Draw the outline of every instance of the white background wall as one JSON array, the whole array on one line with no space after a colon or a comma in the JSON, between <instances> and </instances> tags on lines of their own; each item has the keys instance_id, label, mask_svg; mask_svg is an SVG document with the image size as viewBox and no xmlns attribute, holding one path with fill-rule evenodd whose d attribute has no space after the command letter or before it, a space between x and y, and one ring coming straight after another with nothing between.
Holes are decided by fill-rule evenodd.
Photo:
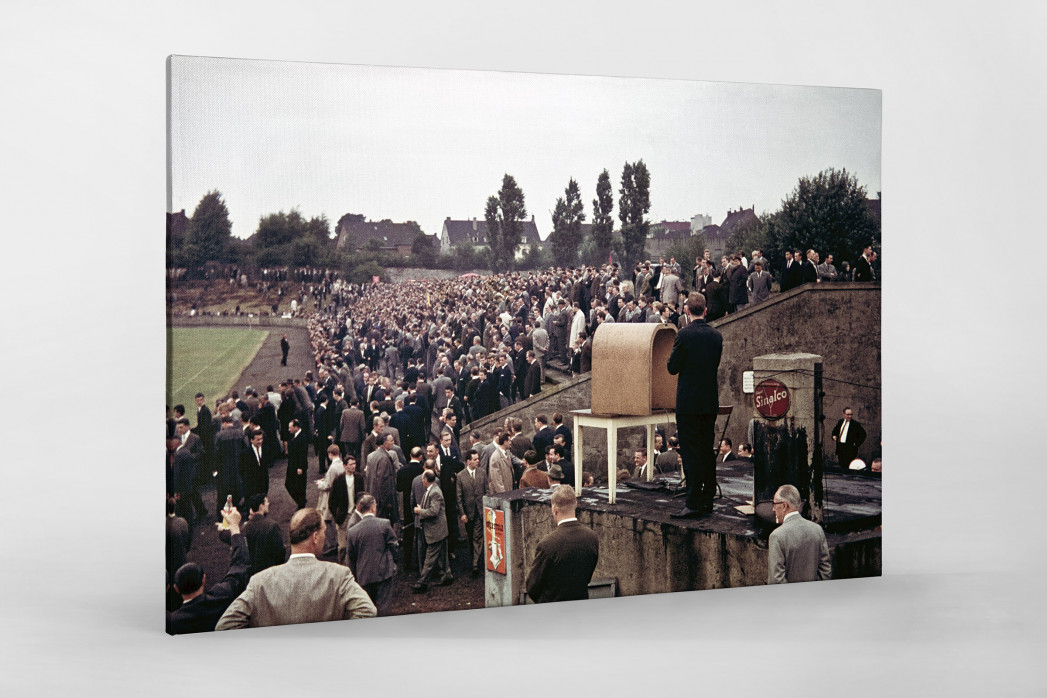
<instances>
[{"instance_id":1,"label":"white background wall","mask_svg":"<svg viewBox=\"0 0 1047 698\"><path fill-rule=\"evenodd\" d=\"M704 694L708 688L745 694L1030 694L1044 689L1034 663L1044 651L1042 415L1042 209L1045 108L1043 6L1035 3L716 3L713 9L684 3L538 2L497 9L490 3L256 3L6 3L0 20L4 302L10 320L1 341L5 389L0 514L0 691L7 695L76 693L166 695L250 690L253 695L294 695L307 690L358 695L589 692L621 696L643 690ZM165 205L165 58L169 53L287 60L881 88L883 92L884 432L886 436L884 578L782 589L761 588L289 628L171 639L162 634L159 448L164 346L161 212Z\"/></svg>"}]
</instances>

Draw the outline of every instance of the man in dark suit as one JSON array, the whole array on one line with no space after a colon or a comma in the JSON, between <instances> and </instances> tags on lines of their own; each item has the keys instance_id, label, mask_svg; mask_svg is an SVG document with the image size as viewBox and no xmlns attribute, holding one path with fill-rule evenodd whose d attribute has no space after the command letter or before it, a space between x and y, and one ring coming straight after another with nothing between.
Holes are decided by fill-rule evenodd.
<instances>
[{"instance_id":1,"label":"man in dark suit","mask_svg":"<svg viewBox=\"0 0 1047 698\"><path fill-rule=\"evenodd\" d=\"M298 419L296 418L291 420L289 428L291 439L288 444L287 457L287 469L285 481L285 487L292 498L295 502L298 509L306 507L306 481L308 466L308 440Z\"/></svg>"},{"instance_id":2,"label":"man in dark suit","mask_svg":"<svg viewBox=\"0 0 1047 698\"><path fill-rule=\"evenodd\" d=\"M269 505L268 497L260 493L252 496L248 502L249 518L241 529L246 540L251 559L251 575L255 574L270 567L282 564L286 561L287 553L278 525L268 517Z\"/></svg>"},{"instance_id":3,"label":"man in dark suit","mask_svg":"<svg viewBox=\"0 0 1047 698\"><path fill-rule=\"evenodd\" d=\"M287 336L285 333L280 340L281 355L282 353L281 364L282 366L286 366L290 346L287 340Z\"/></svg>"},{"instance_id":4,"label":"man in dark suit","mask_svg":"<svg viewBox=\"0 0 1047 698\"><path fill-rule=\"evenodd\" d=\"M241 427L236 427L230 415L224 414L221 418L221 428L215 436L215 454L214 467L217 471L216 488L216 523L221 521L221 510L225 505L228 496L232 497L233 505L238 507L243 496L243 487L240 471L242 457L248 446Z\"/></svg>"},{"instance_id":5,"label":"man in dark suit","mask_svg":"<svg viewBox=\"0 0 1047 698\"><path fill-rule=\"evenodd\" d=\"M853 412L850 407L846 407L843 412L843 416L834 427L831 434L836 446L836 454L840 467L847 468L852 461L858 457L858 450L864 442L867 435L862 425L853 418Z\"/></svg>"},{"instance_id":6,"label":"man in dark suit","mask_svg":"<svg viewBox=\"0 0 1047 698\"><path fill-rule=\"evenodd\" d=\"M473 577L479 576L481 559L483 552L483 497L487 489L487 476L479 467L479 455L474 449L467 453L466 468L458 474L456 486L456 499L461 522L466 531L466 539L470 544Z\"/></svg>"},{"instance_id":7,"label":"man in dark suit","mask_svg":"<svg viewBox=\"0 0 1047 698\"><path fill-rule=\"evenodd\" d=\"M562 413L557 412L553 414L554 432L554 444L557 434L563 437L563 444L565 451L565 457L571 454L571 450L573 442L573 434L571 428L564 424L564 418Z\"/></svg>"},{"instance_id":8,"label":"man in dark suit","mask_svg":"<svg viewBox=\"0 0 1047 698\"><path fill-rule=\"evenodd\" d=\"M792 250L785 250L785 265L782 271L782 276L780 282L780 288L782 292L788 291L802 283L801 259L794 259Z\"/></svg>"},{"instance_id":9,"label":"man in dark suit","mask_svg":"<svg viewBox=\"0 0 1047 698\"><path fill-rule=\"evenodd\" d=\"M676 413L682 462L686 476L687 496L684 508L672 514L673 518L697 518L712 512L716 485L715 473L714 434L715 421L719 411L718 394L718 369L722 352L722 337L720 332L706 323L706 302L702 294L692 293L684 306L690 322L677 333L667 367L670 374L679 376L676 400Z\"/></svg>"},{"instance_id":10,"label":"man in dark suit","mask_svg":"<svg viewBox=\"0 0 1047 698\"><path fill-rule=\"evenodd\" d=\"M378 616L389 616L392 608L392 579L396 572L395 552L397 548L397 537L388 519L375 517L377 505L373 495L364 494L357 504L357 510L361 515L361 521L348 532L346 545L348 565L356 577L357 581L369 595L376 607Z\"/></svg>"},{"instance_id":11,"label":"man in dark suit","mask_svg":"<svg viewBox=\"0 0 1047 698\"><path fill-rule=\"evenodd\" d=\"M191 524L204 514L205 509L198 485L198 475L204 452L201 440L197 434L191 432L188 418L182 417L176 422L176 437L180 440L173 455L173 473L175 493L177 494L177 513Z\"/></svg>"},{"instance_id":12,"label":"man in dark suit","mask_svg":"<svg viewBox=\"0 0 1047 698\"><path fill-rule=\"evenodd\" d=\"M557 525L556 530L543 538L537 546L534 561L526 579L527 593L535 603L588 599L588 587L599 558L599 542L595 532L579 523L575 515L577 502L573 487L561 484L555 489L551 498L552 515Z\"/></svg>"},{"instance_id":13,"label":"man in dark suit","mask_svg":"<svg viewBox=\"0 0 1047 698\"><path fill-rule=\"evenodd\" d=\"M256 494L268 494L269 478L268 470L270 461L266 456L263 446L264 435L261 429L251 431L250 442L250 447L243 450L240 461L240 472L243 483L243 492L244 500L248 501Z\"/></svg>"},{"instance_id":14,"label":"man in dark suit","mask_svg":"<svg viewBox=\"0 0 1047 698\"><path fill-rule=\"evenodd\" d=\"M421 447L413 447L410 452L410 460L407 465L398 470L396 476L396 487L402 498L403 512L403 561L405 571L419 568L421 563L417 559L415 541L416 531L413 523L412 484L415 478L420 476L424 469L422 464L423 454Z\"/></svg>"},{"instance_id":15,"label":"man in dark suit","mask_svg":"<svg viewBox=\"0 0 1047 698\"><path fill-rule=\"evenodd\" d=\"M174 578L177 571L186 561L186 556L191 546L192 540L191 528L186 519L176 514L176 501L172 498L167 498L166 543L165 547L168 578L170 580Z\"/></svg>"},{"instance_id":16,"label":"man in dark suit","mask_svg":"<svg viewBox=\"0 0 1047 698\"><path fill-rule=\"evenodd\" d=\"M425 560L417 583L412 586L412 593L423 593L427 590L429 582L435 575L439 576L439 585L444 586L451 584L454 579L448 564L446 547L447 531L446 509L443 495L436 481L438 476L431 470L427 470L422 473L423 482L426 488L421 504L415 507L414 513L418 515L426 545Z\"/></svg>"},{"instance_id":17,"label":"man in dark suit","mask_svg":"<svg viewBox=\"0 0 1047 698\"><path fill-rule=\"evenodd\" d=\"M526 399L531 396L537 394L541 391L541 367L532 349L525 353L526 367L522 382L521 393L521 399Z\"/></svg>"},{"instance_id":18,"label":"man in dark suit","mask_svg":"<svg viewBox=\"0 0 1047 698\"><path fill-rule=\"evenodd\" d=\"M543 414L539 414L535 419L535 427L536 431L535 435L532 439L533 446L535 451L540 454L546 453L546 448L553 443L554 433L548 424L548 418Z\"/></svg>"},{"instance_id":19,"label":"man in dark suit","mask_svg":"<svg viewBox=\"0 0 1047 698\"><path fill-rule=\"evenodd\" d=\"M869 282L873 280L873 275L871 267L872 249L871 245L867 245L864 249L862 254L855 262L853 274L853 280L857 282Z\"/></svg>"},{"instance_id":20,"label":"man in dark suit","mask_svg":"<svg viewBox=\"0 0 1047 698\"><path fill-rule=\"evenodd\" d=\"M724 463L730 461L736 460L736 456L733 451L733 446L732 442L729 438L725 438L720 442L719 451L716 459L717 463Z\"/></svg>"},{"instance_id":21,"label":"man in dark suit","mask_svg":"<svg viewBox=\"0 0 1047 698\"><path fill-rule=\"evenodd\" d=\"M198 472L198 485L211 471L213 456L213 445L214 431L212 426L213 420L212 413L205 403L205 397L203 393L197 393L195 397L197 408L197 422L192 431L199 437L203 446L203 454Z\"/></svg>"},{"instance_id":22,"label":"man in dark suit","mask_svg":"<svg viewBox=\"0 0 1047 698\"><path fill-rule=\"evenodd\" d=\"M348 565L346 544L350 521L355 510L355 504L365 489L365 482L362 473L358 472L357 463L353 456L347 454L343 467L343 472L333 479L328 502L328 508L336 526L338 564Z\"/></svg>"},{"instance_id":23,"label":"man in dark suit","mask_svg":"<svg viewBox=\"0 0 1047 698\"><path fill-rule=\"evenodd\" d=\"M397 399L394 404L395 410L389 417L388 427L395 430L399 437L399 444L403 450L409 452L414 446L419 445L418 440L418 436L414 434L412 421L409 413L405 412L403 399Z\"/></svg>"},{"instance_id":24,"label":"man in dark suit","mask_svg":"<svg viewBox=\"0 0 1047 698\"><path fill-rule=\"evenodd\" d=\"M817 253L812 249L807 251L806 256L801 265L801 283L818 283L818 274L816 266L817 260Z\"/></svg>"},{"instance_id":25,"label":"man in dark suit","mask_svg":"<svg viewBox=\"0 0 1047 698\"><path fill-rule=\"evenodd\" d=\"M775 519L781 525L771 533L768 542L768 584L792 583L830 579L832 570L831 560L824 531L818 524L802 518L799 512L801 501L797 488L791 485L784 485L776 491L773 500Z\"/></svg>"},{"instance_id":26,"label":"man in dark suit","mask_svg":"<svg viewBox=\"0 0 1047 698\"><path fill-rule=\"evenodd\" d=\"M222 581L205 592L206 575L197 563L187 563L181 566L174 576L173 585L184 601L180 608L166 616L166 630L168 634L182 634L213 631L219 619L233 601L245 588L249 580L251 562L246 541L238 526L241 520L240 512L236 508L223 512L224 520L228 523L232 550L228 572Z\"/></svg>"}]
</instances>

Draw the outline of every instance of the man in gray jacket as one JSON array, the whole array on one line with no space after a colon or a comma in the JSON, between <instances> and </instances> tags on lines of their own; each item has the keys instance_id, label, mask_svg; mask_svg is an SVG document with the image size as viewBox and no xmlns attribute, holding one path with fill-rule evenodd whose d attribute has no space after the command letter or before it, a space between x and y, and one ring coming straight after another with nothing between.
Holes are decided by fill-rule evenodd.
<instances>
[{"instance_id":1,"label":"man in gray jacket","mask_svg":"<svg viewBox=\"0 0 1047 698\"><path fill-rule=\"evenodd\" d=\"M771 284L771 276L768 272L764 271L762 262L757 261L752 264L754 271L749 275L746 283L749 295L749 304L754 305L767 300L770 296Z\"/></svg>"},{"instance_id":2,"label":"man in gray jacket","mask_svg":"<svg viewBox=\"0 0 1047 698\"><path fill-rule=\"evenodd\" d=\"M768 584L791 583L830 579L832 567L824 530L817 524L802 518L800 514L800 496L797 488L791 485L783 485L776 492L773 499L773 507L776 519L781 525L770 534L768 550Z\"/></svg>"},{"instance_id":3,"label":"man in gray jacket","mask_svg":"<svg viewBox=\"0 0 1047 698\"><path fill-rule=\"evenodd\" d=\"M377 615L374 605L349 568L335 563L320 561L316 557L324 548L326 526L318 509L308 508L295 512L290 521L291 557L285 564L271 567L252 576L244 592L235 599L218 621L216 631L248 627L259 627L369 617Z\"/></svg>"}]
</instances>

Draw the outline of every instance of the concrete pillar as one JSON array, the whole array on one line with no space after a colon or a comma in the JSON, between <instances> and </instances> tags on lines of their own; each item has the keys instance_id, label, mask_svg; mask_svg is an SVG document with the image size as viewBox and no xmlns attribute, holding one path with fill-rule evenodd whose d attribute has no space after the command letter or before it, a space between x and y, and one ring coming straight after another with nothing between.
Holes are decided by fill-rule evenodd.
<instances>
[{"instance_id":1,"label":"concrete pillar","mask_svg":"<svg viewBox=\"0 0 1047 698\"><path fill-rule=\"evenodd\" d=\"M485 576L485 607L513 606L517 603L520 592L524 587L526 571L523 566L523 551L521 546L516 543L522 539L519 529L519 523L513 515L509 500L485 496L483 501L485 510L483 563ZM491 510L503 514L503 536L497 536L495 529L498 523L490 514ZM504 560L504 573L491 569ZM498 544L492 544L495 539L499 540Z\"/></svg>"},{"instance_id":2,"label":"concrete pillar","mask_svg":"<svg viewBox=\"0 0 1047 698\"><path fill-rule=\"evenodd\" d=\"M822 523L823 513L822 453L823 429L822 402L822 357L814 354L800 353L779 353L755 357L753 361L755 393L753 401L754 497L758 517L773 524L773 514L768 514L775 489L784 484L796 485L807 505L804 515L818 523ZM780 383L784 388L776 386L773 381ZM766 413L782 416L767 417Z\"/></svg>"}]
</instances>

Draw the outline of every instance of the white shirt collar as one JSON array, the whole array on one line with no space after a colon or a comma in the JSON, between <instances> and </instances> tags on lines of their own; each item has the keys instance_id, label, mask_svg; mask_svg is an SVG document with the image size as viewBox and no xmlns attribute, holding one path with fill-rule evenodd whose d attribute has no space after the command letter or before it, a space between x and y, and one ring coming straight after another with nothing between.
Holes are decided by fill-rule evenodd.
<instances>
[{"instance_id":1,"label":"white shirt collar","mask_svg":"<svg viewBox=\"0 0 1047 698\"><path fill-rule=\"evenodd\" d=\"M563 519L557 523L558 526L569 522L576 522L578 518L574 517Z\"/></svg>"},{"instance_id":2,"label":"white shirt collar","mask_svg":"<svg viewBox=\"0 0 1047 698\"><path fill-rule=\"evenodd\" d=\"M792 517L795 516L799 516L799 512L797 511L789 511L783 519L783 523L788 520Z\"/></svg>"},{"instance_id":3,"label":"white shirt collar","mask_svg":"<svg viewBox=\"0 0 1047 698\"><path fill-rule=\"evenodd\" d=\"M293 553L289 556L289 560L296 558L303 557L309 557L315 559L315 555L311 553Z\"/></svg>"}]
</instances>

